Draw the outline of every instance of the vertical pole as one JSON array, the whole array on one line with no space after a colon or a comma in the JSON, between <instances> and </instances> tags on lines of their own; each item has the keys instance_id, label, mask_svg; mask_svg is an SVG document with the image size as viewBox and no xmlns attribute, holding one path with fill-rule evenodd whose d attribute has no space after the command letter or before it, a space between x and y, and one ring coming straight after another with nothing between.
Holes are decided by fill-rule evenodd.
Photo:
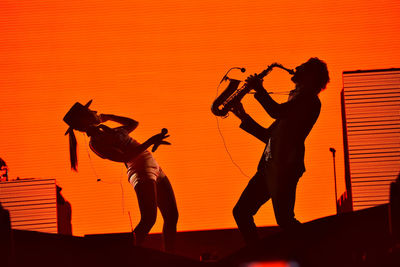
<instances>
[{"instance_id":1,"label":"vertical pole","mask_svg":"<svg viewBox=\"0 0 400 267\"><path fill-rule=\"evenodd\" d=\"M337 151L333 148L328 149L332 152L333 160L334 179L335 189L335 201L336 209L337 215L339 210L338 204L337 191L337 184L336 173L335 156L335 152Z\"/></svg>"}]
</instances>

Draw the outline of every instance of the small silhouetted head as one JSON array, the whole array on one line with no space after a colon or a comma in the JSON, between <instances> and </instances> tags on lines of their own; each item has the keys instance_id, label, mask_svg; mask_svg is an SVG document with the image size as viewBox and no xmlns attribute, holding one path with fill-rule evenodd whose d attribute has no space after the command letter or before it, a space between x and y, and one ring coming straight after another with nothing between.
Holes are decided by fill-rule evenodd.
<instances>
[{"instance_id":1,"label":"small silhouetted head","mask_svg":"<svg viewBox=\"0 0 400 267\"><path fill-rule=\"evenodd\" d=\"M329 74L327 67L327 64L323 61L316 57L312 57L306 62L295 68L296 70L291 80L297 84L306 86L308 88L312 88L318 94L321 90L325 89L328 82L330 81Z\"/></svg>"},{"instance_id":2,"label":"small silhouetted head","mask_svg":"<svg viewBox=\"0 0 400 267\"><path fill-rule=\"evenodd\" d=\"M100 122L99 118L96 111L89 110L89 107L92 102L92 99L85 105L80 104L82 103L77 102L72 106L63 119L65 123L67 123L69 127L65 134L69 134L70 153L70 157L71 167L73 170L77 171L77 151L76 153L77 145L76 138L73 130L79 130L77 131L85 132L91 127L99 124Z\"/></svg>"},{"instance_id":3,"label":"small silhouetted head","mask_svg":"<svg viewBox=\"0 0 400 267\"><path fill-rule=\"evenodd\" d=\"M3 159L0 158L0 181L8 181L8 167L6 163Z\"/></svg>"},{"instance_id":4,"label":"small silhouetted head","mask_svg":"<svg viewBox=\"0 0 400 267\"><path fill-rule=\"evenodd\" d=\"M77 102L73 105L64 117L63 119L72 129L84 132L86 132L89 127L94 125L98 125L100 123L99 118L96 111L90 110L89 107L92 102L92 100L91 100L85 105L80 104L82 103ZM69 128L66 132L68 133Z\"/></svg>"}]
</instances>

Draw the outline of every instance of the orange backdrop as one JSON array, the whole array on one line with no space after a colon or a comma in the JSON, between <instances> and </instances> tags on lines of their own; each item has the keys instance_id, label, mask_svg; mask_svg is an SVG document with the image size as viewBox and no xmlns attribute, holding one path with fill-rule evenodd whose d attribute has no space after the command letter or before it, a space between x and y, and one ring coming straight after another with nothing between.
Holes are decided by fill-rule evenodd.
<instances>
[{"instance_id":1,"label":"orange backdrop","mask_svg":"<svg viewBox=\"0 0 400 267\"><path fill-rule=\"evenodd\" d=\"M133 188L128 184L124 167L120 164L99 159L87 150L87 138L78 133L79 155L79 173L71 172L69 166L68 139L64 134L67 127L61 119L75 100L84 103L93 98L92 107L98 111L131 117L139 121L140 125L131 135L141 142L165 127L169 129L173 146L160 148L154 155L173 183L180 213L178 231L235 227L231 210L249 179L233 164L226 151L210 108L216 95L217 85L228 68L235 66L246 67L248 72L231 71L230 77L243 79L251 73L260 72L273 62L278 62L289 68L297 66L313 55L327 61L332 81L321 95L322 109L320 117L306 142L306 172L299 183L295 210L298 218L304 222L336 213L332 157L329 146L337 149L338 193L344 192L343 158L340 103L339 93L342 87L342 71L349 70L400 67L400 1L316 1L265 1L157 0L135 1L79 1L12 1L4 0L0 5L1 34L0 59L1 104L0 109L0 155L9 165L11 178L55 178L62 188L64 197L72 204L73 235L130 231L129 212L133 226L139 221L139 214ZM254 173L264 145L238 128L239 121L233 116L220 121L221 131L233 159L248 177ZM286 72L276 68L265 80L264 85L274 91L286 91L293 88ZM251 96L244 99L245 108L266 127L271 121ZM258 225L276 225L271 205L267 203L255 218ZM162 221L159 217L152 232L161 232Z\"/></svg>"}]
</instances>

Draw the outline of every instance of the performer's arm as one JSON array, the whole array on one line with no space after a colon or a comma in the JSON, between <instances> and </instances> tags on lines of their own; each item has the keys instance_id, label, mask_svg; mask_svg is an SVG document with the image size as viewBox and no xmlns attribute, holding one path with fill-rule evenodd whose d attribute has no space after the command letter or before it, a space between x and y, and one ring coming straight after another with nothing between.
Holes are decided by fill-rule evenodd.
<instances>
[{"instance_id":1,"label":"performer's arm","mask_svg":"<svg viewBox=\"0 0 400 267\"><path fill-rule=\"evenodd\" d=\"M240 123L240 128L251 134L257 138L258 139L265 143L268 143L269 138L271 134L271 130L274 124L272 124L269 128L265 128L256 122L249 116L249 117L242 121L241 125Z\"/></svg>"},{"instance_id":2,"label":"performer's arm","mask_svg":"<svg viewBox=\"0 0 400 267\"><path fill-rule=\"evenodd\" d=\"M295 109L298 103L298 101L294 100L290 100L286 102L280 104L273 100L264 88L263 90L256 91L255 95L254 96L257 100L263 107L266 111L272 118L277 119L282 118L295 111Z\"/></svg>"},{"instance_id":3,"label":"performer's arm","mask_svg":"<svg viewBox=\"0 0 400 267\"><path fill-rule=\"evenodd\" d=\"M157 145L157 146L162 144L166 145L170 145L170 143L163 140L170 136L165 133L167 132L162 131L162 132L151 137L143 143L128 151L123 151L120 149L111 145L105 145L104 142L98 141L97 142L92 139L89 144L90 147L99 157L119 162L125 162L130 159L134 158L143 152L147 149L152 145ZM107 126L101 125L99 127L106 130Z\"/></svg>"},{"instance_id":4,"label":"performer's arm","mask_svg":"<svg viewBox=\"0 0 400 267\"><path fill-rule=\"evenodd\" d=\"M253 88L256 92L254 96L272 118L277 119L285 117L289 113L293 112L297 104L297 101L293 100L288 101L280 104L273 100L262 85L262 79L260 79L255 75L251 75L246 80L247 85L251 88Z\"/></svg>"},{"instance_id":5,"label":"performer's arm","mask_svg":"<svg viewBox=\"0 0 400 267\"><path fill-rule=\"evenodd\" d=\"M265 128L256 122L251 116L246 113L241 103L239 103L233 108L232 112L241 120L240 128L252 135L263 142L266 143L268 142L271 132L272 128L274 124L272 124L269 128Z\"/></svg>"},{"instance_id":6,"label":"performer's arm","mask_svg":"<svg viewBox=\"0 0 400 267\"><path fill-rule=\"evenodd\" d=\"M140 146L142 146L146 147L146 149L153 144L152 152L155 152L157 148L161 145L171 145L171 143L163 140L169 137L167 128L166 130L164 127L161 132L161 133L158 134L153 136L146 141Z\"/></svg>"},{"instance_id":7,"label":"performer's arm","mask_svg":"<svg viewBox=\"0 0 400 267\"><path fill-rule=\"evenodd\" d=\"M138 125L138 123L137 121L130 118L120 116L109 114L100 114L100 118L101 122L109 121L113 121L122 124L121 128L125 129L129 133L136 129Z\"/></svg>"},{"instance_id":8,"label":"performer's arm","mask_svg":"<svg viewBox=\"0 0 400 267\"><path fill-rule=\"evenodd\" d=\"M151 146L153 145L157 147L162 144L165 145L170 145L171 143L163 140L170 136L163 132L160 133L155 135L151 137L140 145L135 148L135 149L128 152L128 158L133 158L137 156L146 150ZM155 150L156 149L153 149L153 153Z\"/></svg>"}]
</instances>

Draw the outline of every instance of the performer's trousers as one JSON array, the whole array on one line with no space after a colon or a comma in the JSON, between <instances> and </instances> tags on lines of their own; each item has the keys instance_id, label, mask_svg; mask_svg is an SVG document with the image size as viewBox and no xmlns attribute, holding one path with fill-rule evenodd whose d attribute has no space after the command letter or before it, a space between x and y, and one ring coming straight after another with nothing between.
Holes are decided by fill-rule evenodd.
<instances>
[{"instance_id":1,"label":"performer's trousers","mask_svg":"<svg viewBox=\"0 0 400 267\"><path fill-rule=\"evenodd\" d=\"M295 219L294 208L297 183L302 173L290 169L277 175L277 172L270 167L272 166L268 166L263 169L258 171L251 179L239 199L233 210L234 217L240 231L248 244L258 240L257 228L254 222L253 216L256 214L260 207L271 198L276 220L279 226L285 229L291 228L301 223Z\"/></svg>"},{"instance_id":2,"label":"performer's trousers","mask_svg":"<svg viewBox=\"0 0 400 267\"><path fill-rule=\"evenodd\" d=\"M165 251L173 252L176 233L176 227L178 219L178 212L175 198L173 190L168 178L165 175L160 177L155 181L151 179L143 179L135 186L135 190L137 197L141 216L141 220L134 230L136 238L136 242L139 246L143 242L146 236L156 222L157 212L157 207L159 208L164 221L163 228L164 247Z\"/></svg>"}]
</instances>

